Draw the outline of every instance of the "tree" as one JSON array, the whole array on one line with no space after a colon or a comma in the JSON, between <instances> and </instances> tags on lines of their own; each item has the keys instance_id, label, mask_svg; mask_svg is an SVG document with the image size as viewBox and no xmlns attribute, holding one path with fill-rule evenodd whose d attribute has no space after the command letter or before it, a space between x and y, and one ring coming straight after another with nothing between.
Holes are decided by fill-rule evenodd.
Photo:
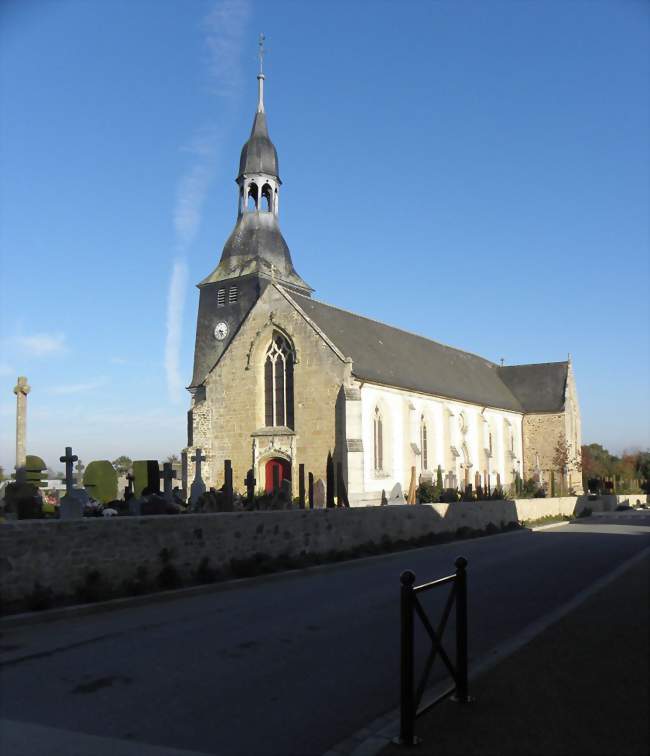
<instances>
[{"instance_id":1,"label":"tree","mask_svg":"<svg viewBox=\"0 0 650 756\"><path fill-rule=\"evenodd\" d=\"M176 464L180 464L181 462L180 458L177 454L172 454L167 457L166 461L167 463Z\"/></svg>"},{"instance_id":2,"label":"tree","mask_svg":"<svg viewBox=\"0 0 650 756\"><path fill-rule=\"evenodd\" d=\"M133 464L132 459L125 455L122 455L111 462L118 475L125 475Z\"/></svg>"},{"instance_id":3,"label":"tree","mask_svg":"<svg viewBox=\"0 0 650 756\"><path fill-rule=\"evenodd\" d=\"M561 487L563 490L566 480L567 474L574 470L579 471L582 469L581 458L574 454L564 434L560 434L558 440L554 449L553 464L554 469L561 473ZM565 492L561 489L561 496Z\"/></svg>"}]
</instances>

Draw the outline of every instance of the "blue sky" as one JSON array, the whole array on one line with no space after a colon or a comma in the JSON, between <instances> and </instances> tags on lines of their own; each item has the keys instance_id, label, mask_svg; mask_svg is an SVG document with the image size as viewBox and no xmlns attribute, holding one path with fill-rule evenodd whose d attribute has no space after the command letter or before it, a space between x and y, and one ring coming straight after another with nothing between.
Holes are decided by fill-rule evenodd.
<instances>
[{"instance_id":1,"label":"blue sky","mask_svg":"<svg viewBox=\"0 0 650 756\"><path fill-rule=\"evenodd\" d=\"M235 169L256 108L256 35L266 33L267 110L271 135L278 149L282 179L281 225L299 272L320 299L508 364L573 359L581 402L584 442L601 442L613 450L649 446L649 207L648 4L640 1L582 2L293 2L133 0L4 0L0 10L0 465L13 466L15 406L12 388L19 373L30 379L28 448L53 466L68 444L86 461L125 453L135 458L165 457L184 445L196 314L198 283L215 265L236 217Z\"/></svg>"}]
</instances>

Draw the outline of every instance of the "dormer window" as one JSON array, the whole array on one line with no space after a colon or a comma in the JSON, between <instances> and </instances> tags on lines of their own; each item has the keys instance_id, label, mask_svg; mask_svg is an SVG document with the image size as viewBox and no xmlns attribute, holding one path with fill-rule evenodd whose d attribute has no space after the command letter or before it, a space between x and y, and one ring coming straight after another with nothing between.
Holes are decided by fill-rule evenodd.
<instances>
[{"instance_id":1,"label":"dormer window","mask_svg":"<svg viewBox=\"0 0 650 756\"><path fill-rule=\"evenodd\" d=\"M226 293L225 289L219 289L217 292L217 306L222 308L225 304Z\"/></svg>"},{"instance_id":2,"label":"dormer window","mask_svg":"<svg viewBox=\"0 0 650 756\"><path fill-rule=\"evenodd\" d=\"M232 286L229 290L228 299L229 304L233 304L233 303L237 302L238 296L238 289L236 286Z\"/></svg>"}]
</instances>

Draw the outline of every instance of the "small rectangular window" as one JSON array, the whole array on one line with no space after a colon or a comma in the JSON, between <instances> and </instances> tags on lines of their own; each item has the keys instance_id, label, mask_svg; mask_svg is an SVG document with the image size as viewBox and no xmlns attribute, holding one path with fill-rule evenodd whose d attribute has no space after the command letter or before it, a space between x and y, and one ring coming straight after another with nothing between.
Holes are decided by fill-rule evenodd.
<instances>
[{"instance_id":1,"label":"small rectangular window","mask_svg":"<svg viewBox=\"0 0 650 756\"><path fill-rule=\"evenodd\" d=\"M235 303L237 301L238 295L238 290L236 286L234 286L229 289L229 304Z\"/></svg>"},{"instance_id":2,"label":"small rectangular window","mask_svg":"<svg viewBox=\"0 0 650 756\"><path fill-rule=\"evenodd\" d=\"M225 304L225 289L219 289L217 293L217 306L222 308Z\"/></svg>"}]
</instances>

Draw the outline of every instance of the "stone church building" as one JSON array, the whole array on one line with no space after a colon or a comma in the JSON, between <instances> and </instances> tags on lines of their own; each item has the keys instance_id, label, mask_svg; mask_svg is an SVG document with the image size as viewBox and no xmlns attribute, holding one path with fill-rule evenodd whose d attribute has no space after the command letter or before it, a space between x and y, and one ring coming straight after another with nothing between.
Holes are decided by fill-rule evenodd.
<instances>
[{"instance_id":1,"label":"stone church building","mask_svg":"<svg viewBox=\"0 0 650 756\"><path fill-rule=\"evenodd\" d=\"M271 488L274 466L280 468L282 478L290 479L296 496L298 464L324 481L328 451L341 463L351 505L380 504L382 490L389 492L397 482L407 488L414 465L418 476L434 479L439 465L447 488L474 485L478 471L482 485L511 484L517 474L547 482L558 442L564 436L572 455L579 455L581 439L579 408L571 362L505 366L316 300L311 286L298 275L278 223L281 183L276 150L269 137L264 102L264 74L258 74L258 103L251 134L241 153L238 175L238 209L235 227L226 242L218 265L198 286L200 292L188 428L187 460L200 448L206 457L201 474L207 486L223 485L223 459L232 460L234 487L241 492L247 471L252 468L259 488ZM579 472L572 472L568 483L577 491L581 485ZM188 480L194 477L194 465L188 460Z\"/></svg>"}]
</instances>

